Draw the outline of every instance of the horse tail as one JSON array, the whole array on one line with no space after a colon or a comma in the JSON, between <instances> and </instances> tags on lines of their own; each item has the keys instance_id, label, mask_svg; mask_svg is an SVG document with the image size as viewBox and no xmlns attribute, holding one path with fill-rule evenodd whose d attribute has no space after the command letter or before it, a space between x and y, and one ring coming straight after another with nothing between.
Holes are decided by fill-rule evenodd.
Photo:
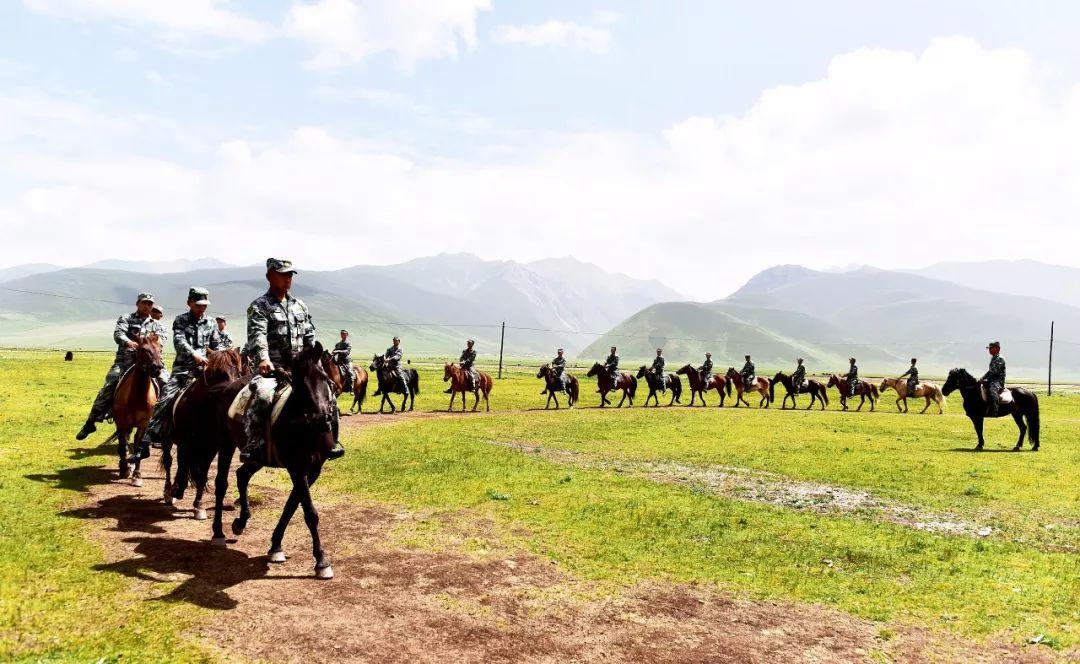
<instances>
[{"instance_id":1,"label":"horse tail","mask_svg":"<svg viewBox=\"0 0 1080 664\"><path fill-rule=\"evenodd\" d=\"M569 384L569 390L572 400L576 403L578 399L579 389L579 383L575 377L571 377Z\"/></svg>"},{"instance_id":2,"label":"horse tail","mask_svg":"<svg viewBox=\"0 0 1080 664\"><path fill-rule=\"evenodd\" d=\"M768 395L769 399L769 403L774 403L775 399L775 389L776 381L772 381L774 382L770 382Z\"/></svg>"},{"instance_id":3,"label":"horse tail","mask_svg":"<svg viewBox=\"0 0 1080 664\"><path fill-rule=\"evenodd\" d=\"M638 385L638 381L636 377L631 374L630 376L631 380L631 384L629 390L629 394L631 398L634 398L636 394L636 390Z\"/></svg>"},{"instance_id":4,"label":"horse tail","mask_svg":"<svg viewBox=\"0 0 1080 664\"><path fill-rule=\"evenodd\" d=\"M672 389L674 396L674 401L680 402L682 390L681 379L677 375L673 375Z\"/></svg>"},{"instance_id":5,"label":"horse tail","mask_svg":"<svg viewBox=\"0 0 1080 664\"><path fill-rule=\"evenodd\" d=\"M725 379L725 388L727 393L727 397L731 397L732 395L732 381L731 379L727 379L726 381Z\"/></svg>"},{"instance_id":6,"label":"horse tail","mask_svg":"<svg viewBox=\"0 0 1080 664\"><path fill-rule=\"evenodd\" d=\"M410 369L410 386L413 394L420 394L419 381L419 376L417 370Z\"/></svg>"},{"instance_id":7,"label":"horse tail","mask_svg":"<svg viewBox=\"0 0 1080 664\"><path fill-rule=\"evenodd\" d=\"M1038 396L1033 392L1031 392L1033 403L1033 409L1028 413L1026 417L1029 429L1028 433L1029 439L1034 445L1039 445L1040 420Z\"/></svg>"},{"instance_id":8,"label":"horse tail","mask_svg":"<svg viewBox=\"0 0 1080 664\"><path fill-rule=\"evenodd\" d=\"M819 398L823 400L824 403L827 407L829 404L828 391L825 385L819 384Z\"/></svg>"}]
</instances>

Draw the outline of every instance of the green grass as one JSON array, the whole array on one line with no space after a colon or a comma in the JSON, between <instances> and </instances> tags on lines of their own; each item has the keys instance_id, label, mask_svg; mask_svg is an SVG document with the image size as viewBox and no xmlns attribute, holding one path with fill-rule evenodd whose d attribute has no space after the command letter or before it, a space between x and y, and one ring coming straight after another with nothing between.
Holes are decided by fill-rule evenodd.
<instances>
[{"instance_id":1,"label":"green grass","mask_svg":"<svg viewBox=\"0 0 1080 664\"><path fill-rule=\"evenodd\" d=\"M817 602L886 623L909 623L976 637L992 636L1018 642L1041 633L1054 648L1069 648L1080 642L1080 557L1054 548L1079 545L1080 396L1043 398L1043 450L1037 454L974 454L953 449L973 447L973 434L955 399L947 416L699 408L598 410L592 385L583 385L584 408L542 412L541 382L530 373L516 371L496 385L491 416L408 420L346 431L347 457L328 466L317 490L403 505L453 519L495 524L489 536L549 557L580 578L616 585L651 579L697 582L752 596ZM113 463L111 450L84 449L72 440L108 364L109 357L82 355L69 365L52 354L0 356L0 587L0 659L164 661L208 657L182 637L183 628L207 615L188 606L146 600L124 575L101 571L103 552L88 537L94 523L62 514L86 500L80 489L102 477L96 466ZM568 466L490 444L509 441L583 452L609 460L672 461L692 466L729 465L765 470L793 478L866 489L884 498L990 523L1002 532L986 539L941 536L878 521L872 516L828 517L717 496L697 488L658 483L638 475ZM441 410L447 403L440 372L424 365L418 410ZM1015 431L1010 421L990 424L988 448L1011 448ZM417 537L428 546L440 546L439 537ZM365 415L352 421L377 422L379 416Z\"/></svg>"}]
</instances>

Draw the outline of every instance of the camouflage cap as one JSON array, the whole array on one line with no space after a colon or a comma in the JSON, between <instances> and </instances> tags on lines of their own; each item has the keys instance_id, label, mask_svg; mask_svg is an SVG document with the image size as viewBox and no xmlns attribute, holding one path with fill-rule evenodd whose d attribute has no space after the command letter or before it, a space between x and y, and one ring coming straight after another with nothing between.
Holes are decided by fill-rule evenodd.
<instances>
[{"instance_id":1,"label":"camouflage cap","mask_svg":"<svg viewBox=\"0 0 1080 664\"><path fill-rule=\"evenodd\" d=\"M198 287L190 287L187 300L194 304L199 305L210 305L209 292L206 288Z\"/></svg>"},{"instance_id":2,"label":"camouflage cap","mask_svg":"<svg viewBox=\"0 0 1080 664\"><path fill-rule=\"evenodd\" d=\"M346 329L341 329L340 332L342 334L349 334L349 331Z\"/></svg>"},{"instance_id":3,"label":"camouflage cap","mask_svg":"<svg viewBox=\"0 0 1080 664\"><path fill-rule=\"evenodd\" d=\"M471 345L475 344L475 343L474 339L470 339L472 338L466 340L467 345Z\"/></svg>"},{"instance_id":4,"label":"camouflage cap","mask_svg":"<svg viewBox=\"0 0 1080 664\"><path fill-rule=\"evenodd\" d=\"M152 311L156 311L162 313L163 315L164 311L162 307L162 306L158 304L154 304L151 309Z\"/></svg>"},{"instance_id":5,"label":"camouflage cap","mask_svg":"<svg viewBox=\"0 0 1080 664\"><path fill-rule=\"evenodd\" d=\"M987 349L992 348L1000 348L1000 342L998 341L992 341L988 344Z\"/></svg>"},{"instance_id":6,"label":"camouflage cap","mask_svg":"<svg viewBox=\"0 0 1080 664\"><path fill-rule=\"evenodd\" d=\"M266 261L267 272L271 271L279 273L291 273L296 274L297 272L293 267L292 261L286 259L268 258Z\"/></svg>"},{"instance_id":7,"label":"camouflage cap","mask_svg":"<svg viewBox=\"0 0 1080 664\"><path fill-rule=\"evenodd\" d=\"M215 319L216 321L227 322L226 317L222 316L216 316Z\"/></svg>"},{"instance_id":8,"label":"camouflage cap","mask_svg":"<svg viewBox=\"0 0 1080 664\"><path fill-rule=\"evenodd\" d=\"M706 352L706 357L711 357L712 355L712 353L710 352Z\"/></svg>"},{"instance_id":9,"label":"camouflage cap","mask_svg":"<svg viewBox=\"0 0 1080 664\"><path fill-rule=\"evenodd\" d=\"M139 292L137 299L137 303L144 301L154 302L155 298L151 293L147 292Z\"/></svg>"},{"instance_id":10,"label":"camouflage cap","mask_svg":"<svg viewBox=\"0 0 1080 664\"><path fill-rule=\"evenodd\" d=\"M561 353L565 351L564 350L563 348L559 348L558 347L557 352Z\"/></svg>"}]
</instances>

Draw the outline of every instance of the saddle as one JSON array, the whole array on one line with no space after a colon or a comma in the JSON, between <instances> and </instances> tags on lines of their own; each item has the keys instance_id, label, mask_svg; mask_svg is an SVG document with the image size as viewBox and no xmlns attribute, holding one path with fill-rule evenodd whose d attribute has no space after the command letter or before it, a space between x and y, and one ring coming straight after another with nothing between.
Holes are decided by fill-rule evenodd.
<instances>
[{"instance_id":1,"label":"saddle","mask_svg":"<svg viewBox=\"0 0 1080 664\"><path fill-rule=\"evenodd\" d=\"M999 397L998 401L999 405L1010 403L1014 401L1011 389L1005 388L999 393ZM990 400L989 392L986 383L980 383L980 390L981 396L984 402L989 402Z\"/></svg>"},{"instance_id":2,"label":"saddle","mask_svg":"<svg viewBox=\"0 0 1080 664\"><path fill-rule=\"evenodd\" d=\"M227 412L229 419L241 423L253 400L254 393L248 386L238 392ZM288 384L280 385L273 395L269 426L273 426L279 417L292 392L292 386Z\"/></svg>"},{"instance_id":3,"label":"saddle","mask_svg":"<svg viewBox=\"0 0 1080 664\"><path fill-rule=\"evenodd\" d=\"M125 370L119 379L116 384L116 392L119 388L137 366L133 364ZM155 397L159 399L162 389L159 378L155 378L150 380L152 388L155 392Z\"/></svg>"}]
</instances>

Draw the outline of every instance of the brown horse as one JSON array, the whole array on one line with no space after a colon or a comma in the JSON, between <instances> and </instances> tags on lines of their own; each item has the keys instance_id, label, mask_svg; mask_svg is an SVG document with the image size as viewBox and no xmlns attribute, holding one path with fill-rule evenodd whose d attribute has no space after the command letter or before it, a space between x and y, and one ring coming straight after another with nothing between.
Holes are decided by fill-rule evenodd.
<instances>
[{"instance_id":1,"label":"brown horse","mask_svg":"<svg viewBox=\"0 0 1080 664\"><path fill-rule=\"evenodd\" d=\"M702 383L699 371L687 363L675 372L680 375L686 375L691 393L691 401L687 406L694 406L695 397L700 397L703 406L707 406L704 394L713 389L717 389L720 399L719 407L723 407L726 396L731 396L731 382L726 377L719 374L713 374L707 383Z\"/></svg>"},{"instance_id":2,"label":"brown horse","mask_svg":"<svg viewBox=\"0 0 1080 664\"><path fill-rule=\"evenodd\" d=\"M559 402L557 397L557 393L562 391L562 387L553 368L547 362L538 369L537 378L545 379L546 391L548 398L544 409L548 409L552 400L554 399L556 409L559 409ZM566 374L566 390L568 405L571 409L578 400L579 392L579 384L577 378L569 374Z\"/></svg>"},{"instance_id":3,"label":"brown horse","mask_svg":"<svg viewBox=\"0 0 1080 664\"><path fill-rule=\"evenodd\" d=\"M908 409L907 399L910 397L915 398L925 398L925 405L920 414L925 413L933 401L938 405L939 414L943 414L946 403L946 398L936 384L925 381L919 383L914 393L909 395L906 379L883 378L879 389L882 394L891 386L897 393L896 407L901 412L900 402L903 401L902 412L907 413Z\"/></svg>"},{"instance_id":4,"label":"brown horse","mask_svg":"<svg viewBox=\"0 0 1080 664\"><path fill-rule=\"evenodd\" d=\"M854 395L860 397L860 402L857 411L860 411L866 400L869 397L871 413L875 410L875 403L879 396L878 389L876 385L870 381L865 381L861 380L857 383ZM832 373L826 387L836 387L840 394L841 405L845 411L848 410L847 400L850 394L848 379Z\"/></svg>"},{"instance_id":5,"label":"brown horse","mask_svg":"<svg viewBox=\"0 0 1080 664\"><path fill-rule=\"evenodd\" d=\"M207 364L201 368L201 374L191 378L186 388L177 397L171 413L165 414L172 420L171 433L162 443L161 464L165 472L163 495L166 502L171 505L182 499L189 483L194 485L193 515L196 520L205 520L207 515L202 503L211 464L218 449L212 414L223 387L244 376L243 362L237 348L221 351L207 350ZM171 475L174 445L176 450L177 466L175 481Z\"/></svg>"},{"instance_id":6,"label":"brown horse","mask_svg":"<svg viewBox=\"0 0 1080 664\"><path fill-rule=\"evenodd\" d=\"M595 363L588 372L587 377L596 377L601 398L600 408L611 403L607 398L608 393L618 390L622 390L623 394L618 406L621 408L624 402L629 398L630 406L632 406L637 387L637 380L632 374L625 372L620 372L618 378L613 382L606 368L599 363Z\"/></svg>"},{"instance_id":7,"label":"brown horse","mask_svg":"<svg viewBox=\"0 0 1080 664\"><path fill-rule=\"evenodd\" d=\"M748 392L757 393L761 396L758 406L768 408L770 403L769 395L771 383L768 378L757 376L750 385L745 385L742 377L733 367L729 367L725 375L726 378L731 381L736 391L736 402L735 407L739 407L740 402L748 407L751 405L743 398L743 394Z\"/></svg>"},{"instance_id":8,"label":"brown horse","mask_svg":"<svg viewBox=\"0 0 1080 664\"><path fill-rule=\"evenodd\" d=\"M782 403L782 409L786 409L786 402L790 397L793 409L797 407L796 394L811 394L811 402L805 409L811 409L816 402L820 402L820 409L824 410L828 403L827 388L823 383L809 378L796 393L791 376L781 371L776 374L772 380L769 394L771 403L775 401L775 386L780 383L785 387L786 393Z\"/></svg>"},{"instance_id":9,"label":"brown horse","mask_svg":"<svg viewBox=\"0 0 1080 664\"><path fill-rule=\"evenodd\" d=\"M138 338L134 364L121 378L114 392L112 414L117 431L109 438L118 440L119 454L119 471L122 479L131 477L133 486L142 486L140 461L136 461L133 472L128 461L129 443L133 444L136 450L141 448L143 437L159 396L159 388L156 379L164 367L161 355L160 341L155 333ZM129 441L129 437L134 429L134 438Z\"/></svg>"},{"instance_id":10,"label":"brown horse","mask_svg":"<svg viewBox=\"0 0 1080 664\"><path fill-rule=\"evenodd\" d=\"M340 415L347 416L362 412L362 405L366 397L369 378L368 371L361 366L353 364L353 374L352 389L353 401L348 411ZM323 366L333 385L336 396L344 393L344 377L340 366L334 360L328 351L323 359Z\"/></svg>"},{"instance_id":11,"label":"brown horse","mask_svg":"<svg viewBox=\"0 0 1080 664\"><path fill-rule=\"evenodd\" d=\"M471 390L468 389L466 382L466 371L456 363L451 362L444 365L444 382L450 381L451 397L448 412L452 411L454 402L458 393L461 393L462 413L466 407L466 393L470 391L474 394L474 400L473 413L477 410L480 397L482 396L485 402L486 410L490 411L489 395L493 387L493 382L489 373L477 371L477 378Z\"/></svg>"}]
</instances>

